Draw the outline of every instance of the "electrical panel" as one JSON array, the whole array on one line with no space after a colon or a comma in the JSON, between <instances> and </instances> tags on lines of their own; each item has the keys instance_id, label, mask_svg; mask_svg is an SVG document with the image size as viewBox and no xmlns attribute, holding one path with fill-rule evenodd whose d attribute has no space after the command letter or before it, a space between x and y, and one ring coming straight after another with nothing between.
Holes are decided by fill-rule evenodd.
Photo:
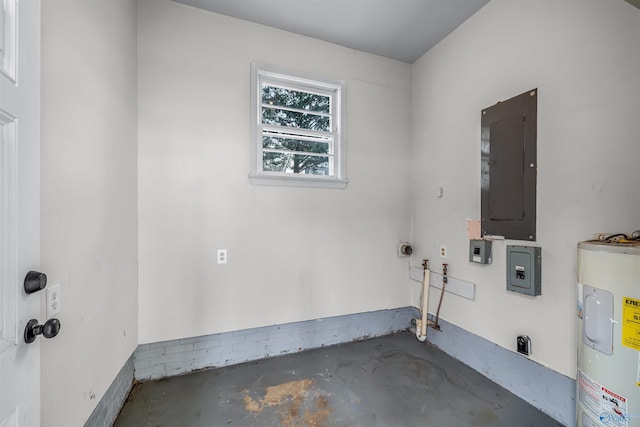
<instances>
[{"instance_id":1,"label":"electrical panel","mask_svg":"<svg viewBox=\"0 0 640 427\"><path fill-rule=\"evenodd\" d=\"M469 251L469 261L472 262L482 264L492 264L492 258L491 251L492 245L490 240L470 240Z\"/></svg>"},{"instance_id":2,"label":"electrical panel","mask_svg":"<svg viewBox=\"0 0 640 427\"><path fill-rule=\"evenodd\" d=\"M511 245L507 245L506 251L507 257L507 290L510 291L532 296L537 296L541 295L541 247L535 247Z\"/></svg>"},{"instance_id":3,"label":"electrical panel","mask_svg":"<svg viewBox=\"0 0 640 427\"><path fill-rule=\"evenodd\" d=\"M533 89L518 96L498 103L482 110L481 119L481 215L482 235L500 235L507 239L536 241L536 221L537 139L537 89Z\"/></svg>"}]
</instances>

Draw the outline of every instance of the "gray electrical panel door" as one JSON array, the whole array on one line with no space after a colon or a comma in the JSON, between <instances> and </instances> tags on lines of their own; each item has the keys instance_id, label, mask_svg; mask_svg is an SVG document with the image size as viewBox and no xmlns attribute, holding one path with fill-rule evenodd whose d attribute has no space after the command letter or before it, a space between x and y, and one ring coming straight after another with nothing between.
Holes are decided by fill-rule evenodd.
<instances>
[{"instance_id":1,"label":"gray electrical panel door","mask_svg":"<svg viewBox=\"0 0 640 427\"><path fill-rule=\"evenodd\" d=\"M512 245L507 245L506 249L507 259L507 290L510 291L532 296L537 296L541 295L541 247L532 247Z\"/></svg>"},{"instance_id":2,"label":"gray electrical panel door","mask_svg":"<svg viewBox=\"0 0 640 427\"><path fill-rule=\"evenodd\" d=\"M499 235L509 239L534 241L536 237L536 181L537 159L536 155L537 125L537 88L482 110L481 125L481 213L483 235Z\"/></svg>"}]
</instances>

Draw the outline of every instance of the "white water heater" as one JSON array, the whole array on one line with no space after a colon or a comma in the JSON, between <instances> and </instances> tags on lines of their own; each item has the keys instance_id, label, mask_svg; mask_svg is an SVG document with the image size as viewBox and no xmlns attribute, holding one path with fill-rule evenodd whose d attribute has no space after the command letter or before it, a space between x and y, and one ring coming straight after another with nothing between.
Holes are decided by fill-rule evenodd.
<instances>
[{"instance_id":1,"label":"white water heater","mask_svg":"<svg viewBox=\"0 0 640 427\"><path fill-rule=\"evenodd\" d=\"M640 427L640 240L609 243L598 241L583 242L578 244L578 307L576 399L576 426L581 427Z\"/></svg>"}]
</instances>

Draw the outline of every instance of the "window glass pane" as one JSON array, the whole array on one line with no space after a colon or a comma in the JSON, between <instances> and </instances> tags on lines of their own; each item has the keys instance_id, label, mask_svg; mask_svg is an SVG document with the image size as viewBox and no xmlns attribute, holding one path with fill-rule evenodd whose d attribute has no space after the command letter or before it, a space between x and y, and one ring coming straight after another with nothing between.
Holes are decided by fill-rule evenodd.
<instances>
[{"instance_id":1,"label":"window glass pane","mask_svg":"<svg viewBox=\"0 0 640 427\"><path fill-rule=\"evenodd\" d=\"M331 154L329 150L330 145L326 142L319 142L307 141L295 139L278 137L268 136L263 136L263 148L268 149L274 149L294 151L300 151L312 153Z\"/></svg>"},{"instance_id":2,"label":"window glass pane","mask_svg":"<svg viewBox=\"0 0 640 427\"><path fill-rule=\"evenodd\" d=\"M309 113L304 113L272 108L262 108L262 123L265 124L299 128L312 130L330 132L330 116L321 116Z\"/></svg>"},{"instance_id":3,"label":"window glass pane","mask_svg":"<svg viewBox=\"0 0 640 427\"><path fill-rule=\"evenodd\" d=\"M262 103L272 105L306 110L330 114L330 108L331 100L330 96L316 94L267 85L262 85Z\"/></svg>"},{"instance_id":4,"label":"window glass pane","mask_svg":"<svg viewBox=\"0 0 640 427\"><path fill-rule=\"evenodd\" d=\"M295 154L275 152L263 152L263 170L270 172L292 173L297 174L326 175L330 175L330 161L328 157L322 156Z\"/></svg>"}]
</instances>

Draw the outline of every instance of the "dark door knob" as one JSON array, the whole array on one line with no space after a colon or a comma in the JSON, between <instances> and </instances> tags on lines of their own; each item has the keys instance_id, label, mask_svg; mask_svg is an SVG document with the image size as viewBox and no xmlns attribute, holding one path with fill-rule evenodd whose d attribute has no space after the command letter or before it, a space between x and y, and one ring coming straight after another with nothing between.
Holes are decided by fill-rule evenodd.
<instances>
[{"instance_id":1,"label":"dark door knob","mask_svg":"<svg viewBox=\"0 0 640 427\"><path fill-rule=\"evenodd\" d=\"M34 342L37 336L41 334L46 338L53 338L59 333L61 326L60 320L53 318L45 322L44 325L40 325L37 319L31 319L27 324L24 333L24 339L26 343L30 343Z\"/></svg>"},{"instance_id":2,"label":"dark door knob","mask_svg":"<svg viewBox=\"0 0 640 427\"><path fill-rule=\"evenodd\" d=\"M31 294L39 291L45 288L47 283L47 278L46 274L35 271L29 271L25 277L24 282L24 289L27 294Z\"/></svg>"}]
</instances>

